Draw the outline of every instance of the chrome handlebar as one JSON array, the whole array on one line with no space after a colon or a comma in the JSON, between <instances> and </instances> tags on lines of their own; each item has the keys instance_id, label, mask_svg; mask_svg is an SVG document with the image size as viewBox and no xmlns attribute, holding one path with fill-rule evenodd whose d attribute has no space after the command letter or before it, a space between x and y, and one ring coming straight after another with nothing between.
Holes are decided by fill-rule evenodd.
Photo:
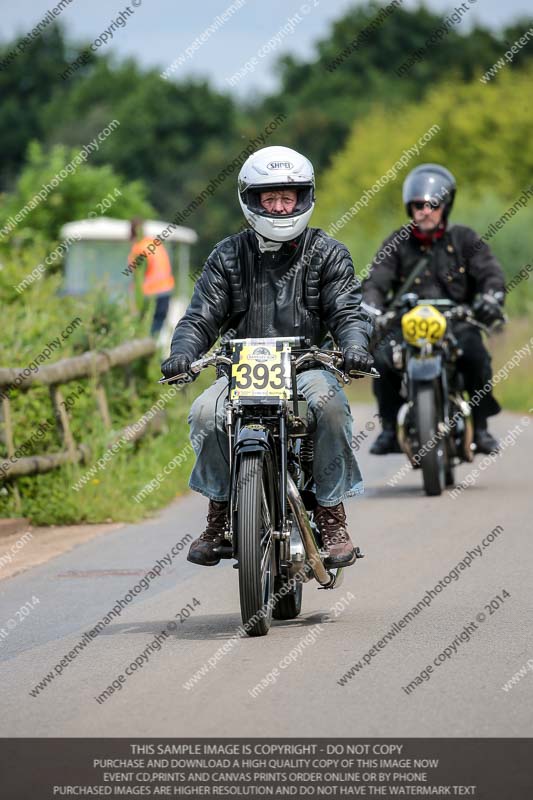
<instances>
[{"instance_id":1,"label":"chrome handlebar","mask_svg":"<svg viewBox=\"0 0 533 800\"><path fill-rule=\"evenodd\" d=\"M297 357L294 362L297 370L303 364L309 361L317 361L325 366L340 378L345 384L350 383L351 378L339 369L339 364L342 363L343 357L341 350L322 351L315 345L310 348L310 350ZM190 371L195 374L210 366L216 366L220 364L231 366L233 362L230 358L221 354L221 350L219 349L212 353L201 358L191 363ZM163 384L173 381L182 380L190 376L186 373L182 373L170 378L161 378L158 382ZM357 371L356 374L361 376L368 377L379 378L380 374L373 366L369 372Z\"/></svg>"},{"instance_id":2,"label":"chrome handlebar","mask_svg":"<svg viewBox=\"0 0 533 800\"><path fill-rule=\"evenodd\" d=\"M323 351L319 350L317 346L312 346L309 351L295 359L295 366L297 370L303 364L309 361L317 361L325 366L338 376L345 384L350 383L351 378L345 374L339 367L343 360L343 356L341 350ZM361 376L368 377L379 378L380 374L373 366L369 372L357 371L356 374Z\"/></svg>"},{"instance_id":3,"label":"chrome handlebar","mask_svg":"<svg viewBox=\"0 0 533 800\"><path fill-rule=\"evenodd\" d=\"M470 306L464 305L456 305L446 310L438 307L438 302L435 306L447 319L452 320L464 321L481 330L488 335L492 333L495 326L488 327L476 319ZM393 310L387 311L377 317L376 328L385 331L389 326L393 322L400 318L405 313L405 309L398 308ZM421 301L420 305L430 304L430 301ZM451 305L454 301L449 301Z\"/></svg>"}]
</instances>

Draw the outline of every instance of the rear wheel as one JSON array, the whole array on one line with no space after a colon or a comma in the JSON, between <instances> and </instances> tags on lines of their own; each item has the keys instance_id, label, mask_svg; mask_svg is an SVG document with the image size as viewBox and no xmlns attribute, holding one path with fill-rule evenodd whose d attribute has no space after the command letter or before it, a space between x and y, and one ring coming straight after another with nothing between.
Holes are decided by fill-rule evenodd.
<instances>
[{"instance_id":1,"label":"rear wheel","mask_svg":"<svg viewBox=\"0 0 533 800\"><path fill-rule=\"evenodd\" d=\"M245 630L251 636L259 636L268 634L272 619L272 597L274 585L275 553L273 534L272 483L272 465L267 452L254 452L242 454L237 484L238 497L236 519L236 530L238 539L239 583L241 615Z\"/></svg>"},{"instance_id":2,"label":"rear wheel","mask_svg":"<svg viewBox=\"0 0 533 800\"><path fill-rule=\"evenodd\" d=\"M423 477L424 490L428 496L437 496L441 494L445 484L445 441L441 438L437 438L440 419L435 387L433 383L418 385L415 404L416 421L420 447L423 453L420 457L420 461Z\"/></svg>"},{"instance_id":3,"label":"rear wheel","mask_svg":"<svg viewBox=\"0 0 533 800\"><path fill-rule=\"evenodd\" d=\"M445 486L447 487L451 486L455 484L455 473L453 461L453 456L448 452L447 459L445 469Z\"/></svg>"}]
</instances>

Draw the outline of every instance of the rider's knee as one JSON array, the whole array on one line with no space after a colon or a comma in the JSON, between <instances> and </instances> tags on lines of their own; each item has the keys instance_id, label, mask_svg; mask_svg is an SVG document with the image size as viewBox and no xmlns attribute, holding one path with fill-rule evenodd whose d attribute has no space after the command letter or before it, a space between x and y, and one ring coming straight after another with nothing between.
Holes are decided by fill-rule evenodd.
<instances>
[{"instance_id":1,"label":"rider's knee","mask_svg":"<svg viewBox=\"0 0 533 800\"><path fill-rule=\"evenodd\" d=\"M191 406L188 417L188 422L191 427L197 430L203 430L211 427L207 424L213 422L215 418L215 409L208 403L206 403L200 395L199 397L195 399Z\"/></svg>"},{"instance_id":2,"label":"rider's knee","mask_svg":"<svg viewBox=\"0 0 533 800\"><path fill-rule=\"evenodd\" d=\"M330 390L323 398L318 410L320 416L336 430L340 430L346 423L347 419L351 419L349 405L345 397L343 392L339 391Z\"/></svg>"}]
</instances>

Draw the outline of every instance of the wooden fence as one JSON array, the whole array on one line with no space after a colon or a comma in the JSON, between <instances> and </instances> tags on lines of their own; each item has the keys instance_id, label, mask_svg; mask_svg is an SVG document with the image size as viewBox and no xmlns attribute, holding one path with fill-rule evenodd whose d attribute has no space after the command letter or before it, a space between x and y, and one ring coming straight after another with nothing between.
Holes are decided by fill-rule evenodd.
<instances>
[{"instance_id":1,"label":"wooden fence","mask_svg":"<svg viewBox=\"0 0 533 800\"><path fill-rule=\"evenodd\" d=\"M3 428L8 461L4 465L0 476L12 478L19 476L46 472L67 463L86 461L90 455L90 448L87 443L75 442L70 426L68 410L60 387L79 378L94 378L94 391L96 406L106 429L111 430L112 425L106 393L101 377L113 367L126 366L137 359L149 357L155 352L156 346L152 338L145 338L132 341L108 350L90 351L78 356L60 360L53 364L39 367L37 371L22 376L28 370L13 368L0 368L0 392L2 399L0 418ZM17 450L13 435L11 400L7 388L14 386L25 391L36 385L49 385L51 401L63 447L60 452L22 457L15 457ZM150 419L135 427L135 432L128 425L113 436L111 444L127 433L129 440L134 441L142 437L150 427L157 427L164 412L160 411ZM135 394L134 378L130 377L130 389Z\"/></svg>"}]
</instances>

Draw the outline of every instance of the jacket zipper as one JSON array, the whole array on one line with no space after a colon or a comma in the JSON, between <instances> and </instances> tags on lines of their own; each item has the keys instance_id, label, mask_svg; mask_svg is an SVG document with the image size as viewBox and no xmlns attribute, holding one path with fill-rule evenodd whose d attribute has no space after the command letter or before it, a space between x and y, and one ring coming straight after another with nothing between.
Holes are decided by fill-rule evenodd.
<instances>
[{"instance_id":1,"label":"jacket zipper","mask_svg":"<svg viewBox=\"0 0 533 800\"><path fill-rule=\"evenodd\" d=\"M301 277L301 269L298 269L296 275L293 288L293 326L296 330L300 325L298 317L299 317L297 305L298 301L298 289L300 285ZM303 297L302 299L302 306L303 304Z\"/></svg>"},{"instance_id":2,"label":"jacket zipper","mask_svg":"<svg viewBox=\"0 0 533 800\"><path fill-rule=\"evenodd\" d=\"M293 312L294 329L300 327L299 317L297 305L298 301L298 289L301 289L300 300L301 300L302 312L304 315L307 308L304 295L305 291L304 286L304 280L308 270L309 264L305 259L310 250L311 242L313 238L312 234L306 232L304 235L305 237L300 258L302 264L301 268L297 271L297 275L294 287Z\"/></svg>"},{"instance_id":3,"label":"jacket zipper","mask_svg":"<svg viewBox=\"0 0 533 800\"><path fill-rule=\"evenodd\" d=\"M262 253L259 256L259 281L256 275L253 276L256 278L257 294L258 315L259 319L259 324L260 336L263 337L264 335L263 324L263 306L262 308L263 293L262 289L264 264Z\"/></svg>"}]
</instances>

